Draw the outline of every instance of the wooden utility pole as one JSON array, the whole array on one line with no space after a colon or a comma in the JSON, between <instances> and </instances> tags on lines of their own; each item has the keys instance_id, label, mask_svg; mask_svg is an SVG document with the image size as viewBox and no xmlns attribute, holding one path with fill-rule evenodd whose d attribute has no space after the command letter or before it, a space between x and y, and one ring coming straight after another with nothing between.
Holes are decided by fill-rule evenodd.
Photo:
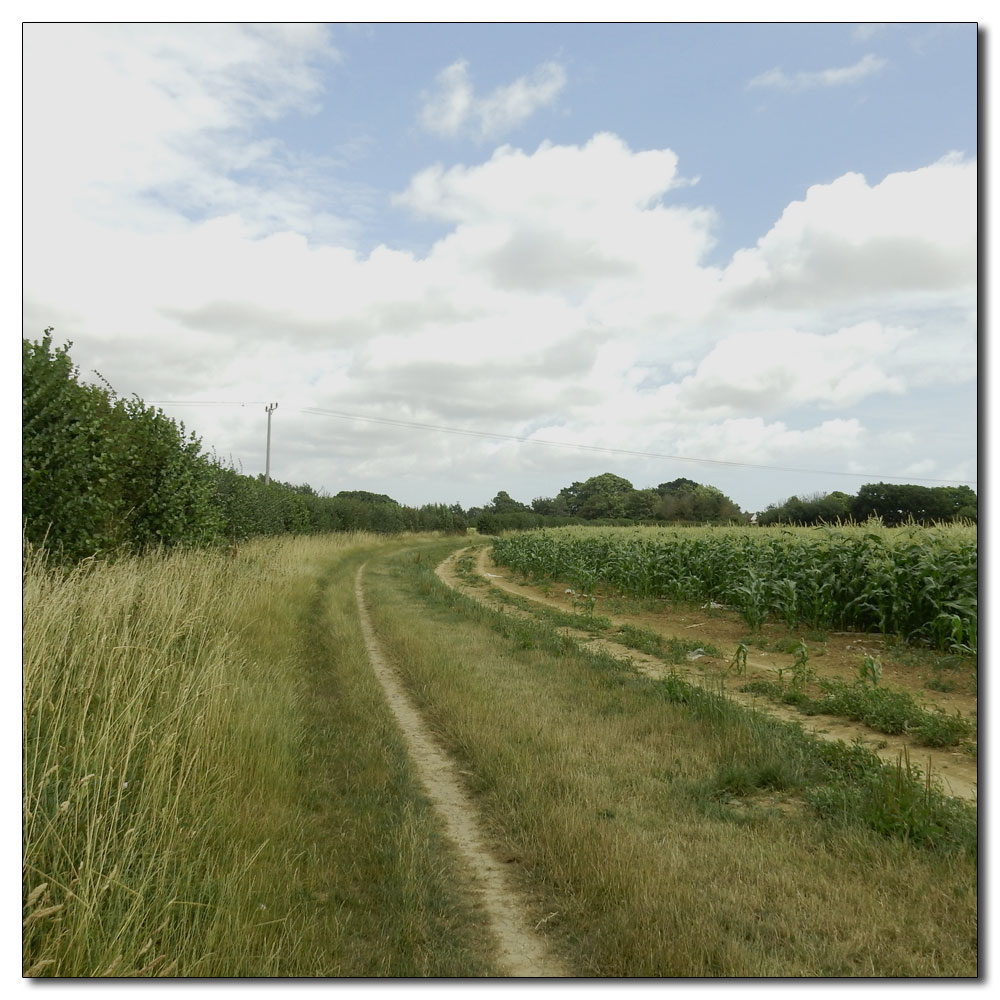
<instances>
[{"instance_id":1,"label":"wooden utility pole","mask_svg":"<svg viewBox=\"0 0 1000 1000\"><path fill-rule=\"evenodd\" d=\"M266 461L265 476L265 483L270 483L270 453L271 431L271 419L272 413L279 405L275 402L265 407L268 416L267 431Z\"/></svg>"}]
</instances>

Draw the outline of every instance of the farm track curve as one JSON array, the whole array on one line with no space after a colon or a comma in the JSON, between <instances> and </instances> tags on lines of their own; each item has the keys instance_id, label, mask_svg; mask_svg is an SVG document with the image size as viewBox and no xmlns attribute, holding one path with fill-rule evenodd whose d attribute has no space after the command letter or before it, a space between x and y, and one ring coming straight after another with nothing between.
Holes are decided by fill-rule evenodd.
<instances>
[{"instance_id":1,"label":"farm track curve","mask_svg":"<svg viewBox=\"0 0 1000 1000\"><path fill-rule=\"evenodd\" d=\"M364 595L362 565L355 576L355 591L361 630L371 666L397 722L418 775L453 844L464 864L473 890L483 904L498 945L499 965L507 977L559 978L573 975L549 951L543 938L531 929L526 905L512 884L505 866L489 849L479 823L477 811L464 790L457 765L438 744L416 706L405 690L394 668L379 646Z\"/></svg>"},{"instance_id":2,"label":"farm track curve","mask_svg":"<svg viewBox=\"0 0 1000 1000\"><path fill-rule=\"evenodd\" d=\"M945 793L973 804L978 803L978 770L976 762L961 754L929 749L902 738L879 733L862 724L831 716L805 716L791 708L767 702L729 686L724 694L738 703L781 720L797 722L806 731L825 740L850 742L858 737L887 763L895 764L905 752L913 763L928 767ZM481 603L517 617L528 619L535 617L529 612L486 599L479 588L467 584L457 573L455 563L464 555L477 548L476 572L492 586L540 605L566 610L564 604L509 579L504 568L492 564L488 545L460 548L436 567L436 575L446 585ZM665 678L671 669L684 673L697 682L705 678L693 670L666 666L662 660L608 639L595 637L583 630L559 628L583 646L610 654L640 673L655 679ZM624 620L602 611L615 625L625 624ZM724 678L716 677L716 682L724 682Z\"/></svg>"}]
</instances>

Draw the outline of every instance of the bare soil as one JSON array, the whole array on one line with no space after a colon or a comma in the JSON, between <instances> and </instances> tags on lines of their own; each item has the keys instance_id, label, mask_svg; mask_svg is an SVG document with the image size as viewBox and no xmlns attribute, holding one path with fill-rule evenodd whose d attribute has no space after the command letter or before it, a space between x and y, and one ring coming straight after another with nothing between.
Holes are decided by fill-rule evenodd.
<instances>
[{"instance_id":1,"label":"bare soil","mask_svg":"<svg viewBox=\"0 0 1000 1000\"><path fill-rule=\"evenodd\" d=\"M664 635L714 646L722 656L701 655L685 668L675 668L738 701L783 720L794 721L821 738L849 742L858 739L888 762L896 763L904 753L926 773L930 772L945 793L976 804L978 796L978 766L976 757L964 749L922 747L905 737L882 734L860 723L834 716L805 716L789 706L780 705L738 690L751 680L778 680L778 669L789 670L795 655L783 649L801 638L807 642L810 664L818 678L854 680L864 656L878 657L883 667L882 685L906 691L927 707L958 713L974 722L977 718L977 690L970 672L935 670L935 660L894 645L883 636L860 633L813 633L808 630L791 631L783 625L764 624L754 646L748 641L748 628L737 613L719 607L695 608L657 602L651 610L635 611L636 603L598 594L594 612L618 625L632 624ZM523 581L512 571L494 564L487 546L476 547L478 575L499 589L566 612L579 611L568 583L555 583L543 588ZM570 629L574 639L629 661L637 671L661 678L670 671L662 661L613 641ZM483 588L468 585L456 571L455 562L471 549L461 549L439 566L436 573L445 583L478 600L489 602ZM728 669L741 640L748 645L746 675L739 677ZM955 688L951 691L933 690L926 685L943 681ZM506 612L530 617L529 613L505 607Z\"/></svg>"},{"instance_id":2,"label":"bare soil","mask_svg":"<svg viewBox=\"0 0 1000 1000\"><path fill-rule=\"evenodd\" d=\"M488 848L479 824L477 811L464 791L457 765L441 748L402 685L394 668L381 651L368 613L362 585L364 566L356 574L355 589L361 627L372 668L382 687L389 705L395 716L418 774L432 803L443 821L448 836L466 865L473 892L483 904L496 938L500 966L508 977L567 977L571 975L547 949L545 940L531 928L528 907L512 885L503 861Z\"/></svg>"}]
</instances>

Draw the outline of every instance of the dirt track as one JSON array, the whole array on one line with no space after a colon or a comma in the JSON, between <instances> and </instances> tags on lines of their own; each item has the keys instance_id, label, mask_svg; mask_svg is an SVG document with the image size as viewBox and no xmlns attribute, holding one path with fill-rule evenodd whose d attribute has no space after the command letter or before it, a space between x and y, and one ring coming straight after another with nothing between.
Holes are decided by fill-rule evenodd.
<instances>
[{"instance_id":1,"label":"dirt track","mask_svg":"<svg viewBox=\"0 0 1000 1000\"><path fill-rule=\"evenodd\" d=\"M904 752L925 771L929 768L946 793L973 803L978 801L978 769L976 760L961 752L933 749L917 745L903 738L879 733L862 724L832 716L805 716L789 707L774 704L736 690L745 681L720 673L713 674L713 682L725 684L727 696L738 702L786 721L796 721L807 731L823 739L850 741L859 738L885 761L895 764ZM565 599L544 595L536 589L516 583L507 569L493 565L488 546L478 546L477 572L496 588L563 611L572 610ZM638 671L652 677L664 677L670 671L661 660L608 639L596 638L586 632L566 629L576 641L627 661ZM471 549L466 548L457 551L436 568L437 575L446 584L481 602L490 603L481 588L468 585L456 572L455 562ZM764 672L773 669L765 656L751 654L748 665ZM530 618L530 613L504 606L505 613ZM601 614L619 626L626 622L602 609ZM692 669L687 672L693 679L706 676ZM679 628L694 630L695 626L684 624ZM657 627L653 622L646 620L643 625Z\"/></svg>"},{"instance_id":2,"label":"dirt track","mask_svg":"<svg viewBox=\"0 0 1000 1000\"><path fill-rule=\"evenodd\" d=\"M497 940L500 966L508 977L566 977L572 975L547 950L544 940L531 929L526 907L513 887L502 862L489 851L479 825L476 811L463 789L456 764L438 745L416 707L402 686L394 669L380 650L365 602L362 565L356 576L355 589L361 628L372 667L401 730L412 760L429 797L444 823L446 831L467 867L473 891L478 895L487 913Z\"/></svg>"}]
</instances>

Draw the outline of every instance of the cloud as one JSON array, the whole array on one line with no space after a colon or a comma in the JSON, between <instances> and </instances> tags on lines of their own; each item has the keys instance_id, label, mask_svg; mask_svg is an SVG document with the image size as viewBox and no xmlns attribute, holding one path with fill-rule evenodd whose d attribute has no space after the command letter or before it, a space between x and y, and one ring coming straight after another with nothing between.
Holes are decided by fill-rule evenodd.
<instances>
[{"instance_id":1,"label":"cloud","mask_svg":"<svg viewBox=\"0 0 1000 1000\"><path fill-rule=\"evenodd\" d=\"M565 70L559 63L552 61L541 64L529 75L520 77L511 83L498 87L486 96L476 97L470 78L468 61L459 60L445 68L437 76L435 89L423 95L424 101L420 114L420 122L429 133L451 138L467 131L482 139L494 138L511 131L542 108L552 105L567 82Z\"/></svg>"},{"instance_id":2,"label":"cloud","mask_svg":"<svg viewBox=\"0 0 1000 1000\"><path fill-rule=\"evenodd\" d=\"M67 24L27 24L24 42L24 153L33 168L25 173L26 222L33 227L41 221L29 212L32 205L45 205L47 217L81 215L100 224L132 229L177 229L185 220L238 211L262 233L288 228L344 239L348 227L326 210L336 186L327 180L330 163L294 155L276 141L256 134L261 125L292 114L311 115L319 109L323 90L321 69L339 59L325 27L312 25L160 24Z\"/></svg>"},{"instance_id":3,"label":"cloud","mask_svg":"<svg viewBox=\"0 0 1000 1000\"><path fill-rule=\"evenodd\" d=\"M683 379L677 392L680 403L708 414L773 413L797 407L817 405L826 408L851 407L874 393L901 394L905 387L901 378L887 374L884 367L910 335L910 331L883 327L874 320L824 336L792 329L733 334L718 343L699 365L695 373Z\"/></svg>"},{"instance_id":4,"label":"cloud","mask_svg":"<svg viewBox=\"0 0 1000 1000\"><path fill-rule=\"evenodd\" d=\"M803 200L792 202L767 234L752 248L736 253L724 276L724 288L734 306L762 305L802 307L907 294L923 298L970 291L976 283L977 239L977 164L953 153L932 165L917 170L890 174L881 183L870 186L860 174L848 173L829 184L811 186Z\"/></svg>"},{"instance_id":5,"label":"cloud","mask_svg":"<svg viewBox=\"0 0 1000 1000\"><path fill-rule=\"evenodd\" d=\"M867 22L856 25L852 32L852 40L858 42L865 42L869 40L885 28L887 24L880 22Z\"/></svg>"},{"instance_id":6,"label":"cloud","mask_svg":"<svg viewBox=\"0 0 1000 1000\"><path fill-rule=\"evenodd\" d=\"M870 53L851 66L814 71L803 71L788 75L778 66L751 79L747 84L747 88L772 88L789 91L800 91L820 87L832 87L856 84L861 80L882 70L887 64L887 60Z\"/></svg>"},{"instance_id":7,"label":"cloud","mask_svg":"<svg viewBox=\"0 0 1000 1000\"><path fill-rule=\"evenodd\" d=\"M866 444L868 436L864 427L857 418L833 418L806 429L789 428L783 420L769 422L758 416L727 419L716 423L701 424L678 436L677 445L683 455L710 455L719 460L736 462L749 461L767 465L800 464L822 468L824 462L840 465L845 457L856 453Z\"/></svg>"},{"instance_id":8,"label":"cloud","mask_svg":"<svg viewBox=\"0 0 1000 1000\"><path fill-rule=\"evenodd\" d=\"M481 166L432 167L420 172L395 201L420 216L453 224L453 230L434 247L429 259L438 265L478 276L497 289L583 295L598 313L602 297L607 305L652 296L672 311L698 309L716 276L698 263L711 247L715 216L712 210L668 205L664 198L686 182L677 173L677 156L669 149L633 151L617 136L601 132L582 146L541 144L533 154L503 145Z\"/></svg>"}]
</instances>

